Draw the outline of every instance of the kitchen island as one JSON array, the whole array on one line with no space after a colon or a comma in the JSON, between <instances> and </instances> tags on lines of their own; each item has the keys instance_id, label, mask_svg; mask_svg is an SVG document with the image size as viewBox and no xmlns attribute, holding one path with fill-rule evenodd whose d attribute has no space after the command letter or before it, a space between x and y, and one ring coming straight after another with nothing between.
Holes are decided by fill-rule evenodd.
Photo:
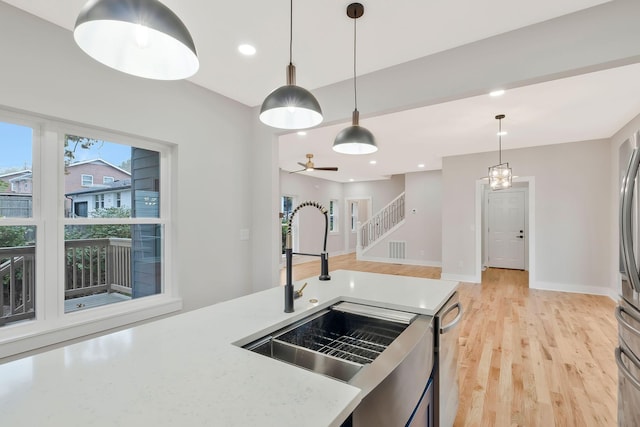
<instances>
[{"instance_id":1,"label":"kitchen island","mask_svg":"<svg viewBox=\"0 0 640 427\"><path fill-rule=\"evenodd\" d=\"M307 281L303 296L295 301L295 313L283 313L283 289L278 287L207 307L70 345L0 365L0 418L6 426L56 426L71 425L94 426L172 426L179 425L202 426L339 426L357 406L361 399L360 390L343 382L245 350L239 346L340 301L361 303L433 316L455 291L458 282L339 270L332 272L330 282L311 278L294 283L297 290Z\"/></svg>"}]
</instances>

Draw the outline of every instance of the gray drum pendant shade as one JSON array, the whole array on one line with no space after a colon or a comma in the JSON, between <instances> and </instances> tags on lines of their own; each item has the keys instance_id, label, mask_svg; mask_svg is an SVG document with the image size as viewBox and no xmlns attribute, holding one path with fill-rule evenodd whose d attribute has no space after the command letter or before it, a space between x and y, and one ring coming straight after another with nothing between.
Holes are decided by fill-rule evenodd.
<instances>
[{"instance_id":1,"label":"gray drum pendant shade","mask_svg":"<svg viewBox=\"0 0 640 427\"><path fill-rule=\"evenodd\" d=\"M304 129L316 126L322 122L323 118L321 109L317 100L308 90L296 85L296 69L292 62L293 4L293 0L290 0L290 43L289 45L290 61L287 67L287 74L286 85L278 88L271 92L265 99L262 104L259 117L262 122L267 125L275 128L286 129Z\"/></svg>"},{"instance_id":2,"label":"gray drum pendant shade","mask_svg":"<svg viewBox=\"0 0 640 427\"><path fill-rule=\"evenodd\" d=\"M356 155L373 153L378 150L373 134L367 129L359 125L359 112L357 108L356 62L356 20L363 15L364 11L363 5L359 3L352 3L347 8L347 17L354 19L354 100L355 108L352 115L352 126L346 128L339 132L335 139L333 146L333 150L339 153Z\"/></svg>"},{"instance_id":3,"label":"gray drum pendant shade","mask_svg":"<svg viewBox=\"0 0 640 427\"><path fill-rule=\"evenodd\" d=\"M195 74L200 66L192 37L183 22L168 8L157 0L89 0L82 9L76 21L74 32L74 38L79 47L90 56L105 65L125 73L145 78L161 80L177 80L187 78Z\"/></svg>"},{"instance_id":4,"label":"gray drum pendant shade","mask_svg":"<svg viewBox=\"0 0 640 427\"><path fill-rule=\"evenodd\" d=\"M295 85L295 67L291 62L287 68L287 83L286 85L276 89L267 96L262 104L259 118L264 123L275 128L286 129L303 129L312 127L321 123L323 119L322 112L319 104L315 97L307 90L299 86Z\"/></svg>"},{"instance_id":5,"label":"gray drum pendant shade","mask_svg":"<svg viewBox=\"0 0 640 427\"><path fill-rule=\"evenodd\" d=\"M356 155L361 154L369 154L377 151L377 146L373 134L367 129L359 125L359 114L358 110L354 110L352 118L352 126L346 128L339 132L335 139L333 146L333 150L343 154L352 154Z\"/></svg>"}]
</instances>

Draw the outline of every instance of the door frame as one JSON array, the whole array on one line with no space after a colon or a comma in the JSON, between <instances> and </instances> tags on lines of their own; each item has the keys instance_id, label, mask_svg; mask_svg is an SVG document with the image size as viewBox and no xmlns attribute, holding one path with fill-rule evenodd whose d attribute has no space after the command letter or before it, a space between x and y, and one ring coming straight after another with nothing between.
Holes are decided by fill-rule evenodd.
<instances>
[{"instance_id":1,"label":"door frame","mask_svg":"<svg viewBox=\"0 0 640 427\"><path fill-rule=\"evenodd\" d=\"M482 262L481 267L487 266L488 262L489 248L490 244L488 231L490 218L489 217L489 195L493 193L486 184L483 189L483 204L482 208L484 213L483 217L482 232ZM524 234L525 238L524 245L524 266L523 270L529 271L528 262L528 255L529 225L528 216L529 212L528 197L528 183L527 186L517 187L513 187L510 189L498 191L501 193L513 193L517 192L525 194L524 205Z\"/></svg>"},{"instance_id":2,"label":"door frame","mask_svg":"<svg viewBox=\"0 0 640 427\"><path fill-rule=\"evenodd\" d=\"M535 283L536 273L535 246L536 240L535 201L535 177L531 176L515 177L512 181L519 182L528 182L528 200L528 244L526 248L528 255L529 287L533 289ZM482 235L483 226L482 219L482 207L484 186L488 185L486 179L477 179L476 183L475 214L475 283L481 283L482 279L482 264L483 266L482 253L483 242Z\"/></svg>"},{"instance_id":3,"label":"door frame","mask_svg":"<svg viewBox=\"0 0 640 427\"><path fill-rule=\"evenodd\" d=\"M350 253L350 237L352 233L350 225L350 216L349 205L351 201L367 200L367 219L372 217L372 196L348 196L344 198L344 218L343 222L344 226L344 243L345 253ZM359 223L355 232L356 236L356 245L355 252L357 252L357 234L359 231Z\"/></svg>"}]
</instances>

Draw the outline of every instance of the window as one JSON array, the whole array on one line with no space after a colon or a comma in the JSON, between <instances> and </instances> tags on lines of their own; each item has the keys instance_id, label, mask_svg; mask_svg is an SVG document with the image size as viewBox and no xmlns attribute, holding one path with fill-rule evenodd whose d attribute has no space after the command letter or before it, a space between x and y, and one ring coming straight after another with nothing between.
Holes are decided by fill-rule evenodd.
<instances>
[{"instance_id":1,"label":"window","mask_svg":"<svg viewBox=\"0 0 640 427\"><path fill-rule=\"evenodd\" d=\"M352 233L357 231L358 219L358 203L356 202L351 202L351 229Z\"/></svg>"},{"instance_id":2,"label":"window","mask_svg":"<svg viewBox=\"0 0 640 427\"><path fill-rule=\"evenodd\" d=\"M329 218L329 231L332 232L338 232L338 201L336 200L330 200L329 205L328 220Z\"/></svg>"},{"instance_id":3,"label":"window","mask_svg":"<svg viewBox=\"0 0 640 427\"><path fill-rule=\"evenodd\" d=\"M95 209L100 209L105 207L104 201L105 201L104 193L99 195L95 195Z\"/></svg>"},{"instance_id":4,"label":"window","mask_svg":"<svg viewBox=\"0 0 640 427\"><path fill-rule=\"evenodd\" d=\"M32 180L32 175L34 128L24 124L12 123L0 120L0 183L0 327L16 322L35 319L36 284L35 279L36 251L36 235L37 225L33 217L31 185L25 185Z\"/></svg>"},{"instance_id":5,"label":"window","mask_svg":"<svg viewBox=\"0 0 640 427\"><path fill-rule=\"evenodd\" d=\"M167 184L173 162L171 146L163 143L92 129L44 118L0 110L0 259L0 358L40 346L45 342L58 342L180 310L181 303L173 286L165 277L172 277L170 263L171 249L170 188ZM96 193L92 177L112 177L111 188ZM17 345L3 346L5 342L21 342Z\"/></svg>"},{"instance_id":6,"label":"window","mask_svg":"<svg viewBox=\"0 0 640 427\"><path fill-rule=\"evenodd\" d=\"M65 313L162 293L163 239L163 224L156 220L160 217L160 152L84 136L66 135L65 153L67 174L72 175L88 167L100 176L107 170L115 175L102 175L122 183L122 190L114 196L111 192L105 205L105 193L94 194L94 208L83 221L80 216L66 220L64 229L65 241ZM75 188L69 184L64 187L65 197L75 204L84 198L86 190ZM78 156L89 159L81 162L74 161ZM74 147L73 157L68 153L69 147Z\"/></svg>"},{"instance_id":7,"label":"window","mask_svg":"<svg viewBox=\"0 0 640 427\"><path fill-rule=\"evenodd\" d=\"M114 182L115 180L115 178L111 176L103 176L103 184L109 184Z\"/></svg>"},{"instance_id":8,"label":"window","mask_svg":"<svg viewBox=\"0 0 640 427\"><path fill-rule=\"evenodd\" d=\"M281 249L283 255L285 253L286 237L287 227L289 218L293 210L294 198L290 196L281 196L281 213L280 211L281 218L281 238L282 236Z\"/></svg>"},{"instance_id":9,"label":"window","mask_svg":"<svg viewBox=\"0 0 640 427\"><path fill-rule=\"evenodd\" d=\"M89 187L93 186L93 177L92 175L82 174L81 177L81 186L85 187Z\"/></svg>"}]
</instances>

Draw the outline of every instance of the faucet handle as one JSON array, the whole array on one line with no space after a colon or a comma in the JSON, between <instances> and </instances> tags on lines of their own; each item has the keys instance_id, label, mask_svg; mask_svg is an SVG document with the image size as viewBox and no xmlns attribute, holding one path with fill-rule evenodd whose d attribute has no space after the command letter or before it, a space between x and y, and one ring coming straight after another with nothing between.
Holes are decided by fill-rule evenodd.
<instances>
[{"instance_id":1,"label":"faucet handle","mask_svg":"<svg viewBox=\"0 0 640 427\"><path fill-rule=\"evenodd\" d=\"M305 282L302 287L298 290L294 292L294 299L296 299L302 297L304 288L307 286L307 282Z\"/></svg>"}]
</instances>

